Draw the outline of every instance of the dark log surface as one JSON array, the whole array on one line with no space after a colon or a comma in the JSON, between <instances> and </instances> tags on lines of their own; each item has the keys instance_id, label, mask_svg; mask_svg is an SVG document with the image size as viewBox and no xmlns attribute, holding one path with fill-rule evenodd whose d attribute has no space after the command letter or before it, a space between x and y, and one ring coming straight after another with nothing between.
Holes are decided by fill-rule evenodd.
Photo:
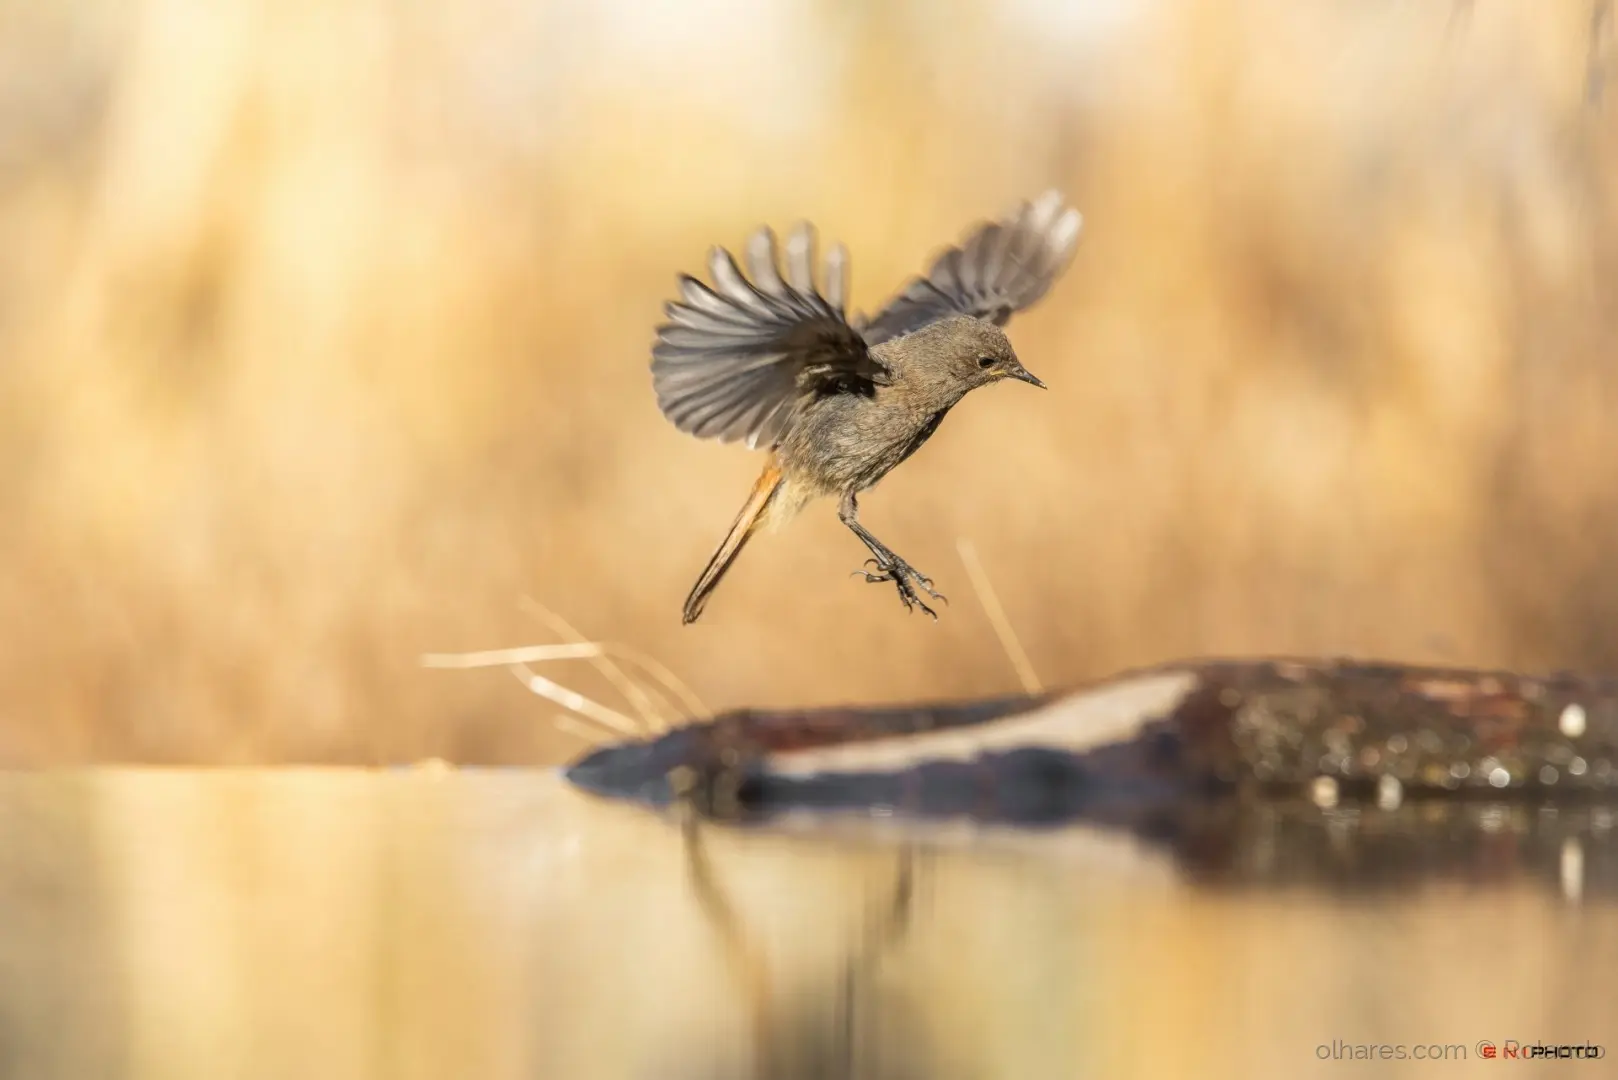
<instances>
[{"instance_id":1,"label":"dark log surface","mask_svg":"<svg viewBox=\"0 0 1618 1080\"><path fill-rule=\"evenodd\" d=\"M1254 797L1389 797L1618 800L1618 679L1563 674L1541 677L1513 673L1329 660L1221 660L1171 664L1129 673L1069 691L907 707L731 712L651 740L598 748L567 770L571 782L597 794L664 806L686 796L715 817L752 817L804 810L880 811L1026 822L1120 816L1226 790Z\"/></svg>"}]
</instances>

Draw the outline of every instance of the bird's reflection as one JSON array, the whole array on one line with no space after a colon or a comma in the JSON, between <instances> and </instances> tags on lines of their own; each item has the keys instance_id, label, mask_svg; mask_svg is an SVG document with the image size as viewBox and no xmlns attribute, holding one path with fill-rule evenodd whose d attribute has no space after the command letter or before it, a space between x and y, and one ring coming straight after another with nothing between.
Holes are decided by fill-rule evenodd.
<instances>
[{"instance_id":1,"label":"bird's reflection","mask_svg":"<svg viewBox=\"0 0 1618 1080\"><path fill-rule=\"evenodd\" d=\"M915 846L900 845L891 886L879 897L867 902L857 938L838 955L832 974L807 984L787 984L774 976L768 955L729 899L709 855L705 834L718 825L689 807L680 817L689 883L702 913L717 935L748 1020L751 1047L740 1063L721 1052L698 1056L707 1059L687 1064L678 1074L683 1079L812 1080L854 1078L865 1080L907 1080L937 1073L924 1067L925 1042L902 994L881 982L883 961L903 945L913 918L917 878Z\"/></svg>"}]
</instances>

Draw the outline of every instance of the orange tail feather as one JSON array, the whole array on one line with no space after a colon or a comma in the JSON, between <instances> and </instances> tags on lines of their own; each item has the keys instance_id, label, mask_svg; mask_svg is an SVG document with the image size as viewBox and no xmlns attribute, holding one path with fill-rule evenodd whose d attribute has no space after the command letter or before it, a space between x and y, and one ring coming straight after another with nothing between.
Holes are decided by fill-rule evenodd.
<instances>
[{"instance_id":1,"label":"orange tail feather","mask_svg":"<svg viewBox=\"0 0 1618 1080\"><path fill-rule=\"evenodd\" d=\"M690 624L700 617L709 597L752 535L763 521L763 515L781 488L782 474L773 462L762 473L728 533L709 561L685 602L682 623Z\"/></svg>"}]
</instances>

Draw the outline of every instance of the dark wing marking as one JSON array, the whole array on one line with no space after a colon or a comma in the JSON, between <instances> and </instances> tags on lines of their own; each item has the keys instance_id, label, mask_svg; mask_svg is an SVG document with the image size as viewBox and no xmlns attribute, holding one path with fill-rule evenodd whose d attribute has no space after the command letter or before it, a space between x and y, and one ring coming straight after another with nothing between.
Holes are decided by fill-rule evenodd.
<instances>
[{"instance_id":1,"label":"dark wing marking","mask_svg":"<svg viewBox=\"0 0 1618 1080\"><path fill-rule=\"evenodd\" d=\"M839 244L825 258L826 294L820 294L814 281L815 239L812 227L803 223L787 238L783 281L774 233L763 227L749 239L745 253L750 278L742 273L730 253L716 247L709 255L712 288L687 275L680 275L681 299L666 304L667 322L659 327L651 367L659 408L678 428L696 436L730 442L744 439L749 446L774 445L786 430L801 399L823 393L868 392L889 376L886 367L869 353L865 342L846 319L843 306L847 291L847 255Z\"/></svg>"},{"instance_id":2,"label":"dark wing marking","mask_svg":"<svg viewBox=\"0 0 1618 1080\"><path fill-rule=\"evenodd\" d=\"M1065 208L1061 193L1049 191L1030 204L1025 202L1002 220L979 225L962 243L939 254L926 276L912 279L895 299L860 329L870 346L906 334L948 315L965 314L1004 325L1013 313L1027 308L1039 300L1070 263L1083 221L1077 209Z\"/></svg>"}]
</instances>

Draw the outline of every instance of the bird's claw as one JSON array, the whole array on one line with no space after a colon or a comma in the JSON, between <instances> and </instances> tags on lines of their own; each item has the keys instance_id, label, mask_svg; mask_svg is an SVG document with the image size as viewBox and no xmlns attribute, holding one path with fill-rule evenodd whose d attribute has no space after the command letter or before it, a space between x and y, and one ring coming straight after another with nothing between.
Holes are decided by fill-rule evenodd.
<instances>
[{"instance_id":1,"label":"bird's claw","mask_svg":"<svg viewBox=\"0 0 1618 1080\"><path fill-rule=\"evenodd\" d=\"M863 573L869 581L886 581L895 579L895 572L908 578L917 584L933 598L947 602L943 595L935 591L933 580L901 560L896 560L893 568L874 557L866 560L864 565L876 567L875 572L861 570L854 573Z\"/></svg>"},{"instance_id":2,"label":"bird's claw","mask_svg":"<svg viewBox=\"0 0 1618 1080\"><path fill-rule=\"evenodd\" d=\"M917 607L936 622L938 617L935 611L923 601L917 590L926 593L929 598L948 604L947 597L936 591L932 580L898 558L894 558L890 561L879 558L866 559L865 566L874 566L874 570L861 569L854 572L852 576L863 575L868 583L892 581L908 613L913 613Z\"/></svg>"}]
</instances>

